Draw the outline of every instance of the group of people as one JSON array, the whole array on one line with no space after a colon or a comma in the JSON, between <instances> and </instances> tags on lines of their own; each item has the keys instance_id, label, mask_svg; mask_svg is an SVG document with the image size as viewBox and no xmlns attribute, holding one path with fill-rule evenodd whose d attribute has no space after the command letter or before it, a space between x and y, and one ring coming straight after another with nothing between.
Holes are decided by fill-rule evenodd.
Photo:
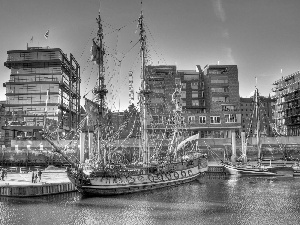
<instances>
[{"instance_id":1,"label":"group of people","mask_svg":"<svg viewBox=\"0 0 300 225\"><path fill-rule=\"evenodd\" d=\"M40 170L38 170L37 173L34 173L34 171L32 171L32 183L37 183L37 180L40 180L38 182L42 181L41 180L42 171Z\"/></svg>"},{"instance_id":2,"label":"group of people","mask_svg":"<svg viewBox=\"0 0 300 225\"><path fill-rule=\"evenodd\" d=\"M7 177L7 170L3 168L1 169L0 170L1 180L5 181L4 180L4 177Z\"/></svg>"}]
</instances>

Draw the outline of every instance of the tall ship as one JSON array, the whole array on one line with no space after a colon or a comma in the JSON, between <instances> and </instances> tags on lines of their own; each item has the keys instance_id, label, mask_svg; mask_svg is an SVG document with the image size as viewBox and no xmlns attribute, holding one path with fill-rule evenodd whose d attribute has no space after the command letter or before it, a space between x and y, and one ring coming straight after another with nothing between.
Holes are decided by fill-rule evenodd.
<instances>
[{"instance_id":1,"label":"tall ship","mask_svg":"<svg viewBox=\"0 0 300 225\"><path fill-rule=\"evenodd\" d=\"M59 147L53 139L50 132L45 128L43 136L53 147L55 152L61 155L72 166L67 171L67 175L70 180L76 187L79 192L85 195L94 195L99 196L125 194L170 187L194 181L203 175L208 168L206 155L201 153L195 148L192 149L189 144L198 140L199 134L188 137L183 140L182 136L180 135L182 123L181 118L181 88L179 84L175 85L172 101L173 107L170 118L170 122L172 129L167 138L165 135L163 142L167 143L168 148L166 154L160 154L160 147L154 149L150 147L151 138L156 138L149 135L149 121L151 114L148 106L149 96L151 93L151 89L147 83L148 79L147 70L147 52L146 35L143 12L142 10L138 22L138 28L140 49L141 69L141 84L139 94L139 108L137 109L139 116L139 121L134 124L140 128L138 129L139 145L138 156L133 163L113 156L117 154L121 155L127 150L118 145L118 136L122 129L126 129L126 122L118 127L117 132L109 129L110 125L106 122L108 115L109 105L106 101L106 95L110 91L106 88L105 79L106 78L104 66L105 50L103 30L101 18L99 10L97 21L98 28L97 37L92 40L93 44L92 51L92 59L98 66L98 77L96 87L93 89L94 99L85 99L87 116L93 121L94 127L93 134L95 138L97 148L92 150L92 157L84 163L75 162L68 157L63 147ZM83 121L75 132L81 132Z\"/></svg>"}]
</instances>

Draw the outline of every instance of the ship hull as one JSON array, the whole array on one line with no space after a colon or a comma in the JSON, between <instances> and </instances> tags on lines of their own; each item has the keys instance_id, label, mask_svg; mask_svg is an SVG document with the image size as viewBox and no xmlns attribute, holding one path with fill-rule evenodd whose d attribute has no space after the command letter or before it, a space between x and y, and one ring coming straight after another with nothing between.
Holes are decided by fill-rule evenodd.
<instances>
[{"instance_id":1,"label":"ship hull","mask_svg":"<svg viewBox=\"0 0 300 225\"><path fill-rule=\"evenodd\" d=\"M230 175L235 175L254 176L284 176L284 174L280 173L280 170L273 171L273 170L268 169L256 168L252 168L238 167L230 165L223 164L224 168L226 173Z\"/></svg>"},{"instance_id":2,"label":"ship hull","mask_svg":"<svg viewBox=\"0 0 300 225\"><path fill-rule=\"evenodd\" d=\"M177 186L182 184L191 182L193 181L206 172L208 168L206 159L204 160L194 160L193 165L187 165L187 162L181 163L172 163L173 168L176 167L181 167L181 169L165 172L155 174L151 173L140 174L128 176L112 177L93 177L89 178L90 183L86 185L82 184L79 184L77 179L70 173L67 174L72 183L74 183L79 192L84 195L91 196L105 196L125 194L134 193L158 189ZM195 164L196 161L199 164Z\"/></svg>"}]
</instances>

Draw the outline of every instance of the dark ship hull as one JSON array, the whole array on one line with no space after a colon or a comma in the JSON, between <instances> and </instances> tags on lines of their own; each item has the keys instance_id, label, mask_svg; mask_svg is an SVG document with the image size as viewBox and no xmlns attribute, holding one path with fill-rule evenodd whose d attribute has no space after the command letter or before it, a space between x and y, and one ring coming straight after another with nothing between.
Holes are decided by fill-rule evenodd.
<instances>
[{"instance_id":1,"label":"dark ship hull","mask_svg":"<svg viewBox=\"0 0 300 225\"><path fill-rule=\"evenodd\" d=\"M128 173L117 176L89 176L83 177L69 170L68 172L68 176L70 180L83 195L100 196L106 196L133 193L169 187L177 186L181 184L192 182L207 171L207 159L203 157L199 157L185 162L179 162L166 164L164 170L153 172L147 172L143 169L141 169L135 174Z\"/></svg>"}]
</instances>

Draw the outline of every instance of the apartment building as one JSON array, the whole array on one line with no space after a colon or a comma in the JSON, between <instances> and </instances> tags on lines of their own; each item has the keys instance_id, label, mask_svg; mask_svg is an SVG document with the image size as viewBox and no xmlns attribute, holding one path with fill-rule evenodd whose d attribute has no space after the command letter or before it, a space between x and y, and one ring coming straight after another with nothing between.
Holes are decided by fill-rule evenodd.
<instances>
[{"instance_id":1,"label":"apartment building","mask_svg":"<svg viewBox=\"0 0 300 225\"><path fill-rule=\"evenodd\" d=\"M240 133L241 127L241 120L238 76L238 70L236 65L208 65L203 69L198 65L195 70L176 70L176 66L168 66L162 65L160 66L153 66L149 67L149 86L152 92L150 96L149 106L156 130L157 128L168 130L168 121L174 109L174 105L171 101L171 97L175 90L176 84L181 86L182 128L190 135L195 133L199 133L201 138L230 138L232 132Z\"/></svg>"},{"instance_id":2,"label":"apartment building","mask_svg":"<svg viewBox=\"0 0 300 225\"><path fill-rule=\"evenodd\" d=\"M80 120L80 67L73 55L71 53L69 58L60 48L51 48L29 47L25 50L11 50L7 52L8 56L7 61L3 64L11 70L9 80L2 85L6 88L5 119L5 124L4 129L9 131L10 140L34 139L41 139L39 131L45 126L52 131L67 132L77 127ZM11 143L5 143L8 147Z\"/></svg>"},{"instance_id":3,"label":"apartment building","mask_svg":"<svg viewBox=\"0 0 300 225\"><path fill-rule=\"evenodd\" d=\"M275 104L275 109L274 113L275 121L275 129L278 135L296 136L300 136L300 73L299 71L284 77L274 82L275 87L273 88L273 92L276 92L274 97L276 101Z\"/></svg>"},{"instance_id":4,"label":"apartment building","mask_svg":"<svg viewBox=\"0 0 300 225\"><path fill-rule=\"evenodd\" d=\"M206 65L202 71L198 65L199 73L199 93L201 93L199 100L201 102L202 110L197 114L193 114L187 110L186 113L187 120L191 130L199 133L201 138L230 138L232 132L239 133L241 126L241 116L239 106L239 93L238 70L236 65Z\"/></svg>"}]
</instances>

